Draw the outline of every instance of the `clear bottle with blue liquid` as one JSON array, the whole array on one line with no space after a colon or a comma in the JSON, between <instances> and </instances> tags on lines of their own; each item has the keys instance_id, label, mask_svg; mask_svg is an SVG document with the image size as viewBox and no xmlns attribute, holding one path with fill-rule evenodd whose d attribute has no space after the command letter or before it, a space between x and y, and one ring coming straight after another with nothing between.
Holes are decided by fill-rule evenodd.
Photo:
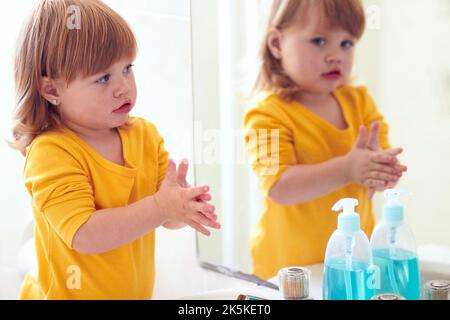
<instances>
[{"instance_id":1,"label":"clear bottle with blue liquid","mask_svg":"<svg viewBox=\"0 0 450 320\"><path fill-rule=\"evenodd\" d=\"M338 228L331 236L327 246L324 265L323 294L323 300L368 300L375 295L373 278L374 274L372 266L372 258L370 250L369 241L366 235L360 228L360 215L353 210L358 204L358 199L346 198L337 202L332 209L334 211L344 211L338 215Z\"/></svg>"},{"instance_id":2,"label":"clear bottle with blue liquid","mask_svg":"<svg viewBox=\"0 0 450 320\"><path fill-rule=\"evenodd\" d=\"M384 194L387 199L387 203L383 206L382 213L382 219L376 226L373 232L370 243L373 257L373 262L379 275L376 282L376 294L393 293L404 297L408 300L420 300L420 276L415 239L411 230L408 225L404 222L404 208L400 201L400 195L406 192L393 189L387 189Z\"/></svg>"}]
</instances>

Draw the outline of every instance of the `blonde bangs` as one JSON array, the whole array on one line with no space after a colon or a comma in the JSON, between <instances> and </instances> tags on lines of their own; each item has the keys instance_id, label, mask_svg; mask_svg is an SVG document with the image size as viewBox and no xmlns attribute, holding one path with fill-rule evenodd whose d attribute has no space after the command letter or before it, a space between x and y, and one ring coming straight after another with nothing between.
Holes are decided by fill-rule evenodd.
<instances>
[{"instance_id":1,"label":"blonde bangs","mask_svg":"<svg viewBox=\"0 0 450 320\"><path fill-rule=\"evenodd\" d=\"M133 33L125 20L107 6L100 1L66 1L67 6L74 5L80 9L80 15L81 21L79 29L70 29L65 26L67 20L69 17L67 13L60 22L64 27L53 38L49 37L49 47L47 51L49 55L46 60L45 68L41 74L54 78L62 77L69 83L77 77L83 78L103 71L110 66L123 58L132 60L136 57L137 51L137 44ZM55 56L50 56L52 52Z\"/></svg>"},{"instance_id":2,"label":"blonde bangs","mask_svg":"<svg viewBox=\"0 0 450 320\"><path fill-rule=\"evenodd\" d=\"M313 1L309 0L304 2L305 10L300 9L302 20L303 18L306 22L309 16L318 15L318 27L322 29L331 29L340 28L346 31L357 39L360 39L364 32L365 26L365 15L363 7L359 0L327 0Z\"/></svg>"}]
</instances>

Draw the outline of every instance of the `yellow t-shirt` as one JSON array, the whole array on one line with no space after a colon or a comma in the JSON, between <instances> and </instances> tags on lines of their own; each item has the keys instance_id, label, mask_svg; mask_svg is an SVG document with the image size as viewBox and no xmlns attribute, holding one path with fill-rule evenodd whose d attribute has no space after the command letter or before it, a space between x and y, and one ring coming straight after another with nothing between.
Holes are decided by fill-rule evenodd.
<instances>
[{"instance_id":1,"label":"yellow t-shirt","mask_svg":"<svg viewBox=\"0 0 450 320\"><path fill-rule=\"evenodd\" d=\"M158 189L164 177L167 164L168 154L165 150L163 141L154 125L141 118L133 118L134 123L130 127L118 129L122 143L125 166L116 164L104 158L73 132L66 127L44 133L35 139L28 150L24 167L25 185L32 199L32 205L35 221L35 242L38 264L38 275L28 274L23 282L20 294L20 299L151 299L154 283L154 257L155 231L150 232L132 242L107 252L99 254L81 254L72 249L72 241L75 233L91 216L97 210L127 206L147 196L153 195Z\"/></svg>"},{"instance_id":2,"label":"yellow t-shirt","mask_svg":"<svg viewBox=\"0 0 450 320\"><path fill-rule=\"evenodd\" d=\"M301 164L317 164L348 153L356 142L359 125L365 125L369 130L371 122L380 121L380 144L383 149L390 148L388 140L388 127L365 87L343 86L332 93L340 104L348 126L346 130L340 130L299 103L287 103L271 92L261 93L244 119L246 134L246 150L264 196L263 212L256 226L252 231L250 242L253 273L265 279L275 276L279 269L287 266L306 265L323 262L328 240L337 225L337 214L331 211L331 207L338 199L351 197L359 200L357 211L361 216L361 228L369 237L374 226L374 219L371 202L367 198L367 189L361 185L351 184L314 200L290 206L280 205L270 200L268 196L270 190L282 175L285 170L291 166ZM272 146L271 134L273 129L279 129L279 158L270 153ZM249 138L256 133L258 140ZM266 144L264 139L260 140L264 135L268 138Z\"/></svg>"}]
</instances>

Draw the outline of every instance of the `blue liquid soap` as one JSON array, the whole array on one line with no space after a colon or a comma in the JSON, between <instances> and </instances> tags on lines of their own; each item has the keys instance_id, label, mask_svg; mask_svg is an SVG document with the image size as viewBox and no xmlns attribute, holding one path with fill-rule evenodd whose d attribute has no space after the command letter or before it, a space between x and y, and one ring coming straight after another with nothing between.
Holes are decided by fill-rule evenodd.
<instances>
[{"instance_id":1,"label":"blue liquid soap","mask_svg":"<svg viewBox=\"0 0 450 320\"><path fill-rule=\"evenodd\" d=\"M323 285L323 300L368 300L375 295L375 290L368 287L370 280L373 275L373 271L368 268L368 264L363 262L353 261L350 269L347 267L345 259L330 259L325 265Z\"/></svg>"},{"instance_id":2,"label":"blue liquid soap","mask_svg":"<svg viewBox=\"0 0 450 320\"><path fill-rule=\"evenodd\" d=\"M403 296L408 300L420 300L420 286L419 265L417 257L415 253L397 248L395 248L395 251L390 253L389 249L374 249L373 254L374 264L380 268L380 285L381 285L380 289L376 289L376 294L387 293L392 293Z\"/></svg>"}]
</instances>

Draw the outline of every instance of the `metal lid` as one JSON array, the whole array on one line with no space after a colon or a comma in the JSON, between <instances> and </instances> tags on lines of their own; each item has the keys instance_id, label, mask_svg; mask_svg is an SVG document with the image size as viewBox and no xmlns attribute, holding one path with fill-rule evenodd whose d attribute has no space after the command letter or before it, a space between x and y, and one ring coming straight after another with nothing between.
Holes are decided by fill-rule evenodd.
<instances>
[{"instance_id":1,"label":"metal lid","mask_svg":"<svg viewBox=\"0 0 450 320\"><path fill-rule=\"evenodd\" d=\"M402 296L390 293L386 293L382 294L379 294L372 297L371 300L404 300L406 299Z\"/></svg>"},{"instance_id":2,"label":"metal lid","mask_svg":"<svg viewBox=\"0 0 450 320\"><path fill-rule=\"evenodd\" d=\"M450 281L444 280L433 280L426 282L426 283L424 287L424 299L427 300L450 300Z\"/></svg>"},{"instance_id":3,"label":"metal lid","mask_svg":"<svg viewBox=\"0 0 450 320\"><path fill-rule=\"evenodd\" d=\"M309 269L302 267L287 267L279 270L278 274L280 289L284 299L291 300L306 299L309 294L309 281L311 273Z\"/></svg>"}]
</instances>

